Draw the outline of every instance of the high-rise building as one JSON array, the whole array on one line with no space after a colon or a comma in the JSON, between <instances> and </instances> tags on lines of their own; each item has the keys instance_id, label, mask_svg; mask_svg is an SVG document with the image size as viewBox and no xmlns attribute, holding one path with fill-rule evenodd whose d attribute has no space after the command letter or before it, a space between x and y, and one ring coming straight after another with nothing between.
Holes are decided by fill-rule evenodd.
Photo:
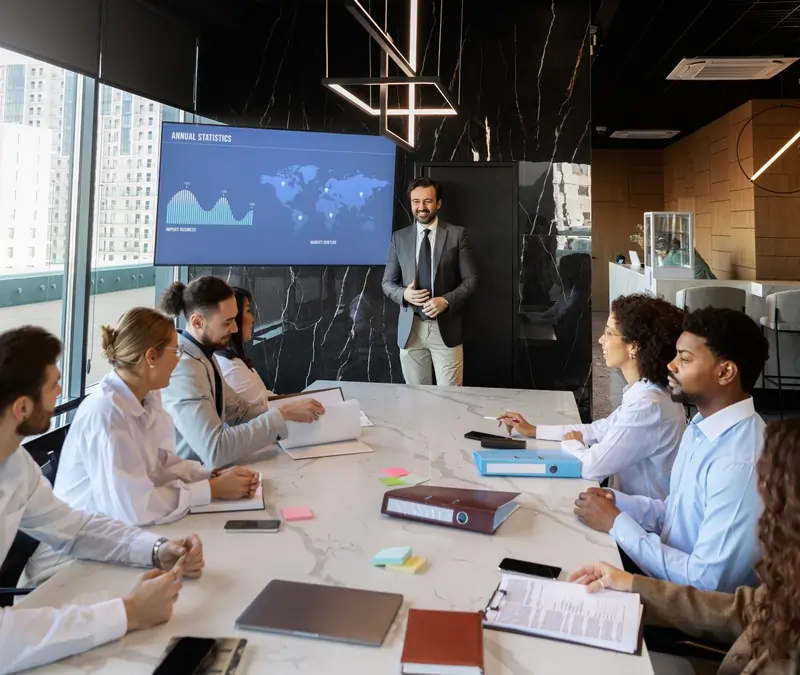
<instances>
[{"instance_id":1,"label":"high-rise building","mask_svg":"<svg viewBox=\"0 0 800 675\"><path fill-rule=\"evenodd\" d=\"M152 263L155 229L157 185L160 144L159 135L162 121L179 121L180 113L177 109L101 84L98 92L101 100L97 145L95 212L92 262L96 267ZM44 227L46 232L44 257L36 256L43 266L62 266L67 255L71 198L70 177L73 169L75 132L79 76L56 66L40 62L10 51L0 49L0 123L28 126L50 131L49 178L49 212ZM0 212L8 206L0 201Z\"/></svg>"},{"instance_id":2,"label":"high-rise building","mask_svg":"<svg viewBox=\"0 0 800 675\"><path fill-rule=\"evenodd\" d=\"M97 263L103 265L129 264L133 262L152 262L155 231L157 184L160 145L159 134L162 121L179 121L179 110L103 85L100 91L101 100L98 158L99 194L98 217L96 223Z\"/></svg>"},{"instance_id":3,"label":"high-rise building","mask_svg":"<svg viewBox=\"0 0 800 675\"><path fill-rule=\"evenodd\" d=\"M0 122L0 275L5 270L23 271L40 270L46 266L49 240L48 226L49 222L48 215L50 187L51 130L13 122Z\"/></svg>"}]
</instances>

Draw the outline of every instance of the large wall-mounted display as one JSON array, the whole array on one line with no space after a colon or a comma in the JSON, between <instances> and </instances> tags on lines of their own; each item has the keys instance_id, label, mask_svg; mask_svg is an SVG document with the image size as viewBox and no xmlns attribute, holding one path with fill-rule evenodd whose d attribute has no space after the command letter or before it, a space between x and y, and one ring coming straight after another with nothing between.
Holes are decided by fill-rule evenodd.
<instances>
[{"instance_id":1,"label":"large wall-mounted display","mask_svg":"<svg viewBox=\"0 0 800 675\"><path fill-rule=\"evenodd\" d=\"M383 265L391 238L396 146L385 138L367 135L303 132L252 128L166 123L162 125L155 265Z\"/></svg>"}]
</instances>

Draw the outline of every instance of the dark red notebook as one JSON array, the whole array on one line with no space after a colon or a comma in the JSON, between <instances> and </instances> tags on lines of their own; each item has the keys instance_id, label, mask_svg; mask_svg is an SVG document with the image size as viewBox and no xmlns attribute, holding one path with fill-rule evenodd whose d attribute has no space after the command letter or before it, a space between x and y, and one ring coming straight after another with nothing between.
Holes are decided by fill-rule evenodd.
<instances>
[{"instance_id":1,"label":"dark red notebook","mask_svg":"<svg viewBox=\"0 0 800 675\"><path fill-rule=\"evenodd\" d=\"M483 615L479 612L462 612L410 609L401 661L402 674L407 675L450 675L454 673L461 675L482 675L484 666L483 631Z\"/></svg>"}]
</instances>

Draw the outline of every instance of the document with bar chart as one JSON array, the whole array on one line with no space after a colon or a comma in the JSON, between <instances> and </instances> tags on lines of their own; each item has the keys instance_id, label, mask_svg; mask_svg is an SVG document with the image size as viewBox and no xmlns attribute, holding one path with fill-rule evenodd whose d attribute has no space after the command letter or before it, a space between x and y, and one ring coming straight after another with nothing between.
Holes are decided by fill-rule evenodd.
<instances>
[{"instance_id":1,"label":"document with bar chart","mask_svg":"<svg viewBox=\"0 0 800 675\"><path fill-rule=\"evenodd\" d=\"M388 140L377 136L304 132L205 125L166 123L162 125L155 265L383 265L391 237L396 146Z\"/></svg>"}]
</instances>

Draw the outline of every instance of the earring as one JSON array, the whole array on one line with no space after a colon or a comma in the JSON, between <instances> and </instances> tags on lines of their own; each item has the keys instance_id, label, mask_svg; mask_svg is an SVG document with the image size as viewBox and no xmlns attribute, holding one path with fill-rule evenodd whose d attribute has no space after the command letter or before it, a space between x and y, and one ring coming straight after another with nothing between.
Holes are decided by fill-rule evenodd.
<instances>
[{"instance_id":1,"label":"earring","mask_svg":"<svg viewBox=\"0 0 800 675\"><path fill-rule=\"evenodd\" d=\"M152 370L154 368L154 364L150 364L149 366Z\"/></svg>"},{"instance_id":2,"label":"earring","mask_svg":"<svg viewBox=\"0 0 800 675\"><path fill-rule=\"evenodd\" d=\"M635 355L634 353L630 353L629 356L630 359L633 360L635 359Z\"/></svg>"}]
</instances>

